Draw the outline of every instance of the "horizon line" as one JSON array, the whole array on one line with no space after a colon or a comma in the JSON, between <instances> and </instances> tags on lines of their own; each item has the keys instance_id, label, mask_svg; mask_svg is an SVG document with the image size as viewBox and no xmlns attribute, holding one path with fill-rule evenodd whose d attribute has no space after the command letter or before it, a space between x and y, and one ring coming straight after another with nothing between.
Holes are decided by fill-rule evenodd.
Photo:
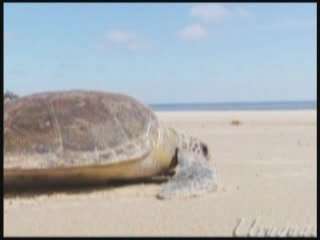
<instances>
[{"instance_id":1,"label":"horizon line","mask_svg":"<svg viewBox=\"0 0 320 240\"><path fill-rule=\"evenodd\" d=\"M254 101L219 101L213 102L215 101L203 102L178 102L156 103L146 103L149 105L179 105L194 104L194 105L207 104L246 104L269 103L295 103L308 102L317 103L317 99L312 99L314 100L272 100Z\"/></svg>"}]
</instances>

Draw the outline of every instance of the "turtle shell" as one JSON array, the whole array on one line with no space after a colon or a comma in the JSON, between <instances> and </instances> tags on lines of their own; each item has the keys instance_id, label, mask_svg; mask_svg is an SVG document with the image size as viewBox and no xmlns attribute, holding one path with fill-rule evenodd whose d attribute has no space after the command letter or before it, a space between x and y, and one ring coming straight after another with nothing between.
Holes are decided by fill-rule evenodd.
<instances>
[{"instance_id":1,"label":"turtle shell","mask_svg":"<svg viewBox=\"0 0 320 240\"><path fill-rule=\"evenodd\" d=\"M90 166L96 166L121 163L142 158L151 151L158 133L159 123L150 108L131 97L120 94L95 91L87 91L73 90L75 91L48 92L30 95L7 102L4 106L4 169L19 169L23 170L38 169L49 169Z\"/></svg>"}]
</instances>

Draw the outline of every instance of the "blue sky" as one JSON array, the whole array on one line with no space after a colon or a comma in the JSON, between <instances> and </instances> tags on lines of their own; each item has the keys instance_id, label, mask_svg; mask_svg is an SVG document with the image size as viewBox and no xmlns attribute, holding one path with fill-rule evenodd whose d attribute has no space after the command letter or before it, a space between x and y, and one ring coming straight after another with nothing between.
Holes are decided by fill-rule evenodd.
<instances>
[{"instance_id":1,"label":"blue sky","mask_svg":"<svg viewBox=\"0 0 320 240\"><path fill-rule=\"evenodd\" d=\"M20 95L43 91L74 89L90 89L126 93L148 103L209 102L306 100L316 100L317 71L316 64L316 3L144 3L4 3L4 89L13 91Z\"/></svg>"}]
</instances>

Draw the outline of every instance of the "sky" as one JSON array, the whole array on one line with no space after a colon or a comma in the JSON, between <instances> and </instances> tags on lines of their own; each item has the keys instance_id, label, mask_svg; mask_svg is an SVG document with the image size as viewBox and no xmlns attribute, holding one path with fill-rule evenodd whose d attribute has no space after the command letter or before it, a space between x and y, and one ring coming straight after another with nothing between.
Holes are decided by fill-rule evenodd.
<instances>
[{"instance_id":1,"label":"sky","mask_svg":"<svg viewBox=\"0 0 320 240\"><path fill-rule=\"evenodd\" d=\"M242 102L316 100L317 78L316 58L317 40L316 3L4 3L4 90L12 91L21 96L37 92L75 89L98 90L128 94L148 104L161 103Z\"/></svg>"}]
</instances>

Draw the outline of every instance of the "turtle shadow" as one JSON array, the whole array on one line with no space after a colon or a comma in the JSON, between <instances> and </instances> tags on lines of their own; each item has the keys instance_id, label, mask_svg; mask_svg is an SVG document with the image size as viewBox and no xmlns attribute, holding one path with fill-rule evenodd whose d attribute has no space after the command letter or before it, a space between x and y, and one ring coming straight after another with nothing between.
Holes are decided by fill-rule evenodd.
<instances>
[{"instance_id":1,"label":"turtle shadow","mask_svg":"<svg viewBox=\"0 0 320 240\"><path fill-rule=\"evenodd\" d=\"M14 198L19 197L30 198L41 195L51 195L59 193L70 194L93 193L91 192L110 190L118 188L144 184L161 184L168 181L169 176L156 176L156 177L141 179L119 180L110 181L104 182L79 182L75 183L65 182L66 183L60 182L31 182L25 181L24 183L14 184L10 184L4 185L4 198Z\"/></svg>"}]
</instances>

